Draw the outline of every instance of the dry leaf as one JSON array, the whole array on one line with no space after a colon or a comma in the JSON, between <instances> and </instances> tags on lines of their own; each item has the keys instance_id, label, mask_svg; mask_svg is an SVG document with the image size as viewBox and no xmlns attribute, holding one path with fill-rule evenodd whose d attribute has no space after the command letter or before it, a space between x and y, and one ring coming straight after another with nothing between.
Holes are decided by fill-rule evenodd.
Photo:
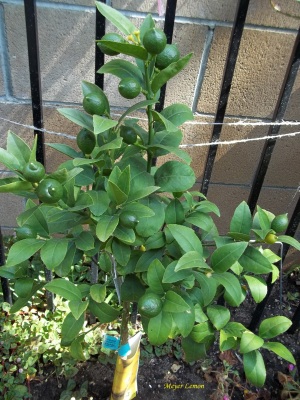
<instances>
[{"instance_id":1,"label":"dry leaf","mask_svg":"<svg viewBox=\"0 0 300 400\"><path fill-rule=\"evenodd\" d=\"M223 360L227 362L230 365L235 365L237 364L237 360L234 354L231 350L227 350L227 351L222 352L219 354L219 358L223 361Z\"/></svg>"}]
</instances>

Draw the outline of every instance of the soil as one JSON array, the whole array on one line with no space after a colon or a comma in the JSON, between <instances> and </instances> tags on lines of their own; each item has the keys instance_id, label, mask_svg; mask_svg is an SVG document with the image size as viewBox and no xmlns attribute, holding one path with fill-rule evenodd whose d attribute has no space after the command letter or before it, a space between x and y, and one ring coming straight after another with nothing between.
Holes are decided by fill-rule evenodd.
<instances>
[{"instance_id":1,"label":"soil","mask_svg":"<svg viewBox=\"0 0 300 400\"><path fill-rule=\"evenodd\" d=\"M267 379L263 388L258 389L248 384L243 373L241 358L231 351L220 353L218 349L218 342L213 347L208 354L207 360L201 360L191 365L175 357L172 353L160 357L147 353L143 347L137 382L138 388L137 400L187 400L197 400L201 399L222 400L228 399L237 400L243 399L254 400L258 399L265 400L270 400L290 398L300 400L300 392L294 397L285 397L281 394L282 386L278 379L278 372L288 375L288 363L269 351L262 351L266 366L267 374ZM79 371L75 377L77 391L85 380L88 384L88 397L73 397L73 399L102 400L109 400L114 371L114 366L110 364L105 365L96 360L77 364ZM285 278L282 311L280 311L280 306L278 284L276 283L263 314L263 318L278 315L285 315L291 319L299 302L299 287L295 281ZM67 381L61 377L56 377L50 374L30 381L30 389L33 400L59 400L62 391L66 389ZM298 329L293 335L285 333L276 339L288 347L293 354L298 364L298 370L300 370L300 330ZM232 310L233 319L247 326L250 322L256 305L250 298L244 302L242 307L236 311ZM289 293L296 293L296 301L291 301ZM224 370L223 359L229 366L229 372ZM229 397L224 397L225 392Z\"/></svg>"}]
</instances>

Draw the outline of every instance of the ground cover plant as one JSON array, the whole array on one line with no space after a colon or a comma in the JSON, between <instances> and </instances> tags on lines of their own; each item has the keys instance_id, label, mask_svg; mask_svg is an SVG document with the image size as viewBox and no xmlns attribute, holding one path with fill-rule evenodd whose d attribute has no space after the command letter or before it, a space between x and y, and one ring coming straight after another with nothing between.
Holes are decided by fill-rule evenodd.
<instances>
[{"instance_id":1,"label":"ground cover plant","mask_svg":"<svg viewBox=\"0 0 300 400\"><path fill-rule=\"evenodd\" d=\"M6 150L0 148L0 160L14 175L0 181L0 193L10 192L27 198L25 210L17 218L16 241L10 248L5 265L0 270L0 276L14 281L14 303L8 312L13 313L31 304L33 298L43 298L45 289L68 301L60 333L61 345L67 347L74 359L85 361L86 320L96 317L99 321L94 330L119 320L120 328L109 332L115 347L104 351L116 350L125 360L130 334L129 322L137 303L143 329L151 345L159 346L179 336L185 362L193 362L204 357L217 338L221 353L233 349L240 353L247 380L259 388L264 384L267 375L261 350L268 350L295 365L293 354L275 338L291 327L291 321L284 316L273 316L262 321L256 334L232 318L230 309L239 308L249 293L257 304L268 294L264 275L271 273L274 281L279 277L279 269L275 264L281 259L269 247L282 241L300 250L297 240L282 234L288 225L287 215L276 215L259 207L253 218L246 202L242 202L234 211L226 237L219 235L212 215L220 217L219 208L194 188L196 177L190 165L191 157L179 147L183 136L179 126L194 117L189 108L182 104L172 104L160 112L155 110L161 88L187 66L192 54L181 56L176 45L168 45L165 35L156 25L151 15L146 17L139 30L123 15L105 4L97 2L98 9L121 33L106 33L98 43L101 50L109 56L126 55L134 60L115 58L103 65L98 72L114 74L120 80L118 88L121 95L127 99L139 98L116 120L111 117L109 102L104 92L92 83L82 81L83 109L63 108L58 111L78 126L77 148L55 143L46 144L70 158L54 171L48 173L36 159L36 139L31 147L13 132L8 133ZM41 268L53 272L53 280L46 282L43 274L33 272L29 260L38 253L42 262ZM133 113L144 109L148 126L143 126ZM112 396L120 398L126 387L121 383Z\"/></svg>"}]
</instances>

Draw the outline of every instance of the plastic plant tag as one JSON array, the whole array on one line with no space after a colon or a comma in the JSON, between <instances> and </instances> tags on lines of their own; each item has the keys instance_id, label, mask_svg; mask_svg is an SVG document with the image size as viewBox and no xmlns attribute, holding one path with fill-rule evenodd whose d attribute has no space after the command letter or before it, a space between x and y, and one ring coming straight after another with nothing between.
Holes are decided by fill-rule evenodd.
<instances>
[{"instance_id":1,"label":"plastic plant tag","mask_svg":"<svg viewBox=\"0 0 300 400\"><path fill-rule=\"evenodd\" d=\"M119 346L120 339L114 336L110 335L105 335L104 338L102 345L102 347L111 350L117 350Z\"/></svg>"},{"instance_id":2,"label":"plastic plant tag","mask_svg":"<svg viewBox=\"0 0 300 400\"><path fill-rule=\"evenodd\" d=\"M120 357L125 357L129 355L131 351L131 349L129 343L127 343L123 345L119 348L118 353Z\"/></svg>"},{"instance_id":3,"label":"plastic plant tag","mask_svg":"<svg viewBox=\"0 0 300 400\"><path fill-rule=\"evenodd\" d=\"M130 400L136 397L137 389L137 377L139 364L140 348L140 340L142 335L139 331L136 335L129 339L128 345L129 345L131 353L126 359L123 358L118 355L116 365L114 376L112 391L111 395L110 400ZM122 349L122 345L120 349Z\"/></svg>"}]
</instances>

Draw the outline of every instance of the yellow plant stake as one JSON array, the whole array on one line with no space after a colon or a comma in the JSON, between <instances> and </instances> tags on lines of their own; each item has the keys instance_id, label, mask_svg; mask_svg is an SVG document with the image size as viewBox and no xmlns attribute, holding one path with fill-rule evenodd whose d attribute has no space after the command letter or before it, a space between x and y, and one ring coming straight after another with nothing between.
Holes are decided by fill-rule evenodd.
<instances>
[{"instance_id":1,"label":"yellow plant stake","mask_svg":"<svg viewBox=\"0 0 300 400\"><path fill-rule=\"evenodd\" d=\"M110 400L128 400L132 399L136 396L137 390L137 377L139 364L140 348L140 340L142 335L139 331L134 337L130 338L127 345L121 346L117 359L113 382L112 391L111 395Z\"/></svg>"}]
</instances>

